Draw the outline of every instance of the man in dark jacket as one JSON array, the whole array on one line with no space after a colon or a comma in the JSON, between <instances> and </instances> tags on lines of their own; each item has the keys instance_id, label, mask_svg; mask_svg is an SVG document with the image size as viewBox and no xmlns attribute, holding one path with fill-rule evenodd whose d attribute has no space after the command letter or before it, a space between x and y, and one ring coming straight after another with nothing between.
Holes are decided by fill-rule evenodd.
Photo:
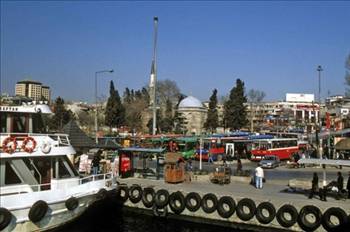
<instances>
[{"instance_id":1,"label":"man in dark jacket","mask_svg":"<svg viewBox=\"0 0 350 232\"><path fill-rule=\"evenodd\" d=\"M100 156L102 152L100 151L98 151L94 156L93 161L92 159L93 175L97 175L99 171L99 167L101 158Z\"/></svg>"},{"instance_id":2,"label":"man in dark jacket","mask_svg":"<svg viewBox=\"0 0 350 232\"><path fill-rule=\"evenodd\" d=\"M318 191L318 176L316 172L314 172L312 182L312 187L310 192L309 199L312 199L314 194L315 194L316 191ZM321 195L320 198L322 198Z\"/></svg>"},{"instance_id":3,"label":"man in dark jacket","mask_svg":"<svg viewBox=\"0 0 350 232\"><path fill-rule=\"evenodd\" d=\"M349 170L349 175L347 183L348 199L350 199L350 172Z\"/></svg>"},{"instance_id":4,"label":"man in dark jacket","mask_svg":"<svg viewBox=\"0 0 350 232\"><path fill-rule=\"evenodd\" d=\"M344 187L343 182L343 178L341 172L338 172L337 175L338 175L337 182L338 193L337 194L337 198L338 200L341 196L341 194L343 190L343 185Z\"/></svg>"}]
</instances>

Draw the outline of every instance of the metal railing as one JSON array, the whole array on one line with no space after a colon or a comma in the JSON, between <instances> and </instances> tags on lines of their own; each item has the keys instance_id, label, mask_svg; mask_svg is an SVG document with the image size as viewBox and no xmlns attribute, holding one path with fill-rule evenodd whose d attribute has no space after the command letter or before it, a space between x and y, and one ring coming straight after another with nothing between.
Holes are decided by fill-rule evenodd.
<instances>
[{"instance_id":1,"label":"metal railing","mask_svg":"<svg viewBox=\"0 0 350 232\"><path fill-rule=\"evenodd\" d=\"M67 180L63 183L66 184L76 182L78 181L78 186L92 182L103 180L107 181L111 181L112 180L114 176L113 173L109 172L109 173L100 174L87 176L82 178L76 179ZM30 192L24 192L25 189L31 188L35 192L38 192L47 191L51 189L43 190L42 191L43 188L41 187L49 187L53 184L51 183L44 183L46 184L26 185L19 186L17 191L16 192L1 194L0 195L1 196L11 195L28 193Z\"/></svg>"}]
</instances>

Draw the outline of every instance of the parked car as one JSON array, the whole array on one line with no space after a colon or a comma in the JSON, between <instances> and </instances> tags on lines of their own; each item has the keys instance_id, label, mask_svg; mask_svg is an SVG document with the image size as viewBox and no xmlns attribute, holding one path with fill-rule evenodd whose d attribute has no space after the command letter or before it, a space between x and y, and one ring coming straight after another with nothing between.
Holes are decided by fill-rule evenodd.
<instances>
[{"instance_id":1,"label":"parked car","mask_svg":"<svg viewBox=\"0 0 350 232\"><path fill-rule=\"evenodd\" d=\"M280 162L280 160L278 156L274 155L265 155L263 159L259 162L259 165L263 168L274 168L279 166Z\"/></svg>"}]
</instances>

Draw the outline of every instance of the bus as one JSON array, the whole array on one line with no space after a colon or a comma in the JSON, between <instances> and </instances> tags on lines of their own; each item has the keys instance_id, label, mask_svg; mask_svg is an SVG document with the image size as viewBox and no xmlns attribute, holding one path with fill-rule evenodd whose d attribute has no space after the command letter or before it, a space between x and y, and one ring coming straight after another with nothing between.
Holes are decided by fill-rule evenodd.
<instances>
[{"instance_id":1,"label":"bus","mask_svg":"<svg viewBox=\"0 0 350 232\"><path fill-rule=\"evenodd\" d=\"M225 153L225 148L222 143L221 140L221 138L213 137L208 137L203 139L202 150L202 160L204 161L208 161L210 155L212 157L213 161L216 161L217 160L219 155L223 156ZM195 159L198 160L200 159L200 151L199 144L197 144L197 148L195 156Z\"/></svg>"},{"instance_id":2,"label":"bus","mask_svg":"<svg viewBox=\"0 0 350 232\"><path fill-rule=\"evenodd\" d=\"M292 154L296 153L299 149L298 144L298 139L294 138L273 138L271 139L265 139L257 140L253 141L252 145L251 156L251 160L254 161L260 161L266 155L274 155L278 156L280 160L286 160L291 158Z\"/></svg>"}]
</instances>

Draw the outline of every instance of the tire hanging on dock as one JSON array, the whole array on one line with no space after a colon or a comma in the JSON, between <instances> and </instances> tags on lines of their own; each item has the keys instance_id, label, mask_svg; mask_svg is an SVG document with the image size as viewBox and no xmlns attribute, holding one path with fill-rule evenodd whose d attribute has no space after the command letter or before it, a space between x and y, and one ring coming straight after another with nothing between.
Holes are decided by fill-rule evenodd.
<instances>
[{"instance_id":1,"label":"tire hanging on dock","mask_svg":"<svg viewBox=\"0 0 350 232\"><path fill-rule=\"evenodd\" d=\"M103 188L101 188L96 194L96 200L102 200L106 198L108 194L107 190Z\"/></svg>"},{"instance_id":2,"label":"tire hanging on dock","mask_svg":"<svg viewBox=\"0 0 350 232\"><path fill-rule=\"evenodd\" d=\"M153 206L155 198L155 191L154 189L150 187L147 187L143 189L142 200L143 203L146 208L151 208ZM148 198L151 197L151 199Z\"/></svg>"},{"instance_id":3,"label":"tire hanging on dock","mask_svg":"<svg viewBox=\"0 0 350 232\"><path fill-rule=\"evenodd\" d=\"M157 217L166 217L168 213L168 208L167 206L160 208L155 205L153 205L153 215Z\"/></svg>"},{"instance_id":4,"label":"tire hanging on dock","mask_svg":"<svg viewBox=\"0 0 350 232\"><path fill-rule=\"evenodd\" d=\"M122 184L117 187L117 200L124 203L125 202L128 200L129 196L129 189L127 185L126 184Z\"/></svg>"},{"instance_id":5,"label":"tire hanging on dock","mask_svg":"<svg viewBox=\"0 0 350 232\"><path fill-rule=\"evenodd\" d=\"M169 199L169 205L172 211L176 214L181 214L182 212L185 208L185 199L182 193L178 191L170 194Z\"/></svg>"},{"instance_id":6,"label":"tire hanging on dock","mask_svg":"<svg viewBox=\"0 0 350 232\"><path fill-rule=\"evenodd\" d=\"M256 217L259 222L263 224L268 224L275 218L276 214L276 210L272 203L268 202L263 202L259 204L256 210ZM268 216L264 215L264 211L266 211L268 212Z\"/></svg>"},{"instance_id":7,"label":"tire hanging on dock","mask_svg":"<svg viewBox=\"0 0 350 232\"><path fill-rule=\"evenodd\" d=\"M298 218L298 223L301 228L305 231L313 231L317 229L321 224L322 213L321 213L320 209L315 206L311 205L306 205L300 210ZM307 214L308 215L313 215L313 216L315 220L313 221L308 220Z\"/></svg>"},{"instance_id":8,"label":"tire hanging on dock","mask_svg":"<svg viewBox=\"0 0 350 232\"><path fill-rule=\"evenodd\" d=\"M285 204L277 211L276 218L280 225L286 228L293 226L297 221L298 217L298 213L295 207L289 204ZM285 215L286 213L290 215L290 219L286 218Z\"/></svg>"},{"instance_id":9,"label":"tire hanging on dock","mask_svg":"<svg viewBox=\"0 0 350 232\"><path fill-rule=\"evenodd\" d=\"M348 223L349 221L348 217L344 210L338 207L331 207L324 212L321 221L322 225L326 231L342 231L341 229L344 225ZM332 216L337 218L340 224L336 225L331 222L331 218Z\"/></svg>"},{"instance_id":10,"label":"tire hanging on dock","mask_svg":"<svg viewBox=\"0 0 350 232\"><path fill-rule=\"evenodd\" d=\"M201 198L199 194L195 192L190 192L190 193L186 195L185 199L185 203L186 207L189 211L194 212L198 210L201 206ZM195 202L194 204L192 203Z\"/></svg>"},{"instance_id":11,"label":"tire hanging on dock","mask_svg":"<svg viewBox=\"0 0 350 232\"><path fill-rule=\"evenodd\" d=\"M162 208L166 207L169 201L169 193L168 191L164 189L161 189L157 191L155 197L155 204L157 207L158 208Z\"/></svg>"},{"instance_id":12,"label":"tire hanging on dock","mask_svg":"<svg viewBox=\"0 0 350 232\"><path fill-rule=\"evenodd\" d=\"M30 209L28 215L29 219L34 223L39 222L46 214L48 209L48 205L45 201L41 200L35 202Z\"/></svg>"},{"instance_id":13,"label":"tire hanging on dock","mask_svg":"<svg viewBox=\"0 0 350 232\"><path fill-rule=\"evenodd\" d=\"M255 214L256 209L256 205L255 205L254 201L248 198L242 198L238 203L236 207L236 211L237 215L241 220L246 221L247 221L253 218ZM248 214L244 209L244 207L247 207L249 210Z\"/></svg>"},{"instance_id":14,"label":"tire hanging on dock","mask_svg":"<svg viewBox=\"0 0 350 232\"><path fill-rule=\"evenodd\" d=\"M73 197L71 197L65 201L65 205L68 210L71 211L75 209L79 206L79 202L77 198Z\"/></svg>"},{"instance_id":15,"label":"tire hanging on dock","mask_svg":"<svg viewBox=\"0 0 350 232\"><path fill-rule=\"evenodd\" d=\"M12 215L10 211L5 208L0 208L0 231L6 228L10 223L12 219Z\"/></svg>"},{"instance_id":16,"label":"tire hanging on dock","mask_svg":"<svg viewBox=\"0 0 350 232\"><path fill-rule=\"evenodd\" d=\"M207 213L212 213L217 210L217 206L218 202L217 198L213 193L209 193L205 195L204 195L201 202L201 206L203 211ZM209 202L212 202L212 204L210 207Z\"/></svg>"},{"instance_id":17,"label":"tire hanging on dock","mask_svg":"<svg viewBox=\"0 0 350 232\"><path fill-rule=\"evenodd\" d=\"M129 189L129 199L133 204L137 203L141 200L142 196L142 188L138 185L132 185Z\"/></svg>"},{"instance_id":18,"label":"tire hanging on dock","mask_svg":"<svg viewBox=\"0 0 350 232\"><path fill-rule=\"evenodd\" d=\"M236 206L235 201L231 198L233 197L225 196L224 196L219 199L217 207L217 211L220 216L224 218L228 218L232 216L234 214ZM228 209L225 208L228 207Z\"/></svg>"}]
</instances>

